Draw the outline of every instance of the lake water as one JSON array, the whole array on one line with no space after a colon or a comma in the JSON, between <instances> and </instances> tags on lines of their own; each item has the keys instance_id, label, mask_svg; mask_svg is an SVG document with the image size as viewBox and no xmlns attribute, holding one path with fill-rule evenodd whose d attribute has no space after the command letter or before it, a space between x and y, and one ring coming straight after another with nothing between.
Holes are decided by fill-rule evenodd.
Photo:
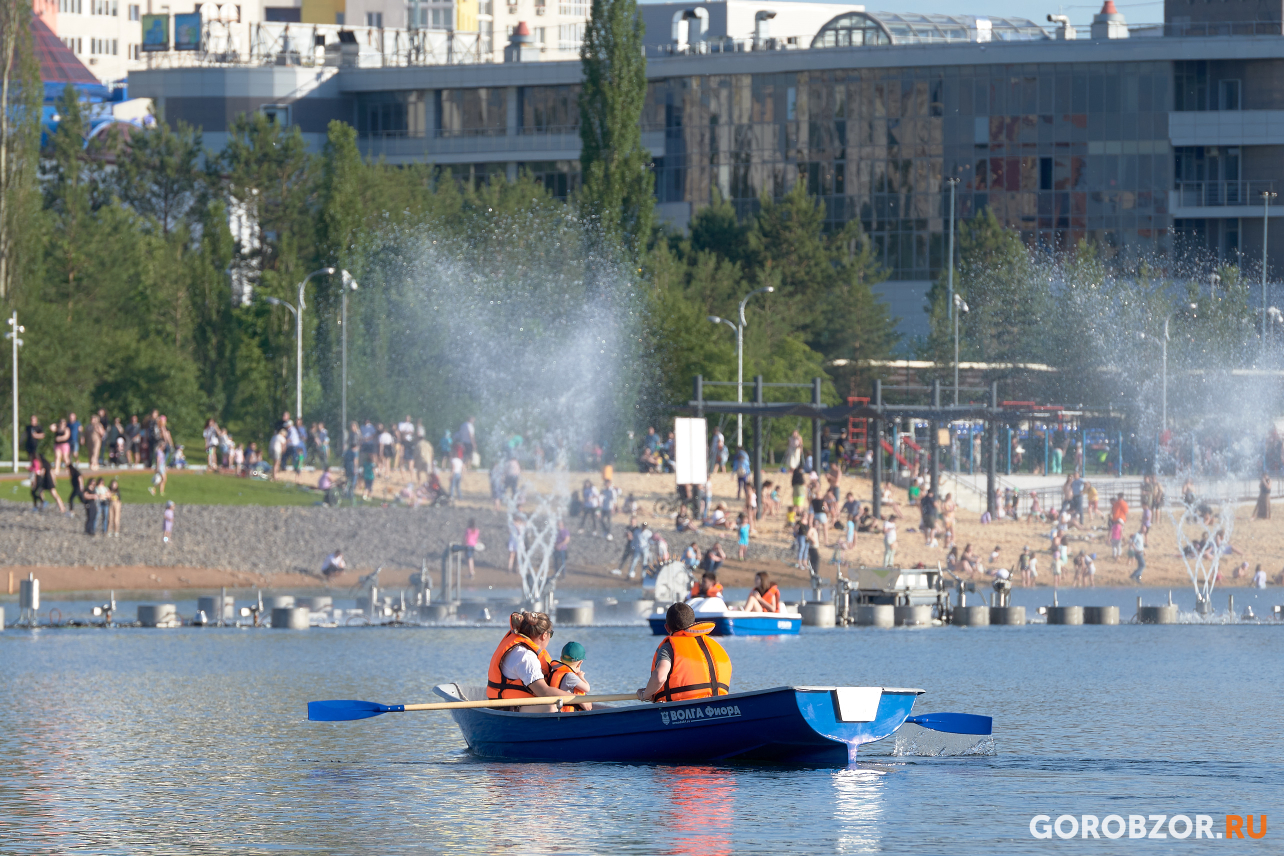
<instances>
[{"instance_id":1,"label":"lake water","mask_svg":"<svg viewBox=\"0 0 1284 856\"><path fill-rule=\"evenodd\" d=\"M1280 714L1284 705L1284 624L1215 626L1011 627L904 630L805 630L799 638L727 639L736 690L788 684L922 686L918 712L958 710L994 716L996 755L978 757L903 757L878 744L867 760L845 769L496 763L471 759L448 713L393 714L351 723L308 723L304 703L322 698L363 698L390 703L432 700L434 683L480 680L499 634L496 628L353 628L294 632L241 629L62 629L0 632L0 853L415 853L901 853L1192 852L1210 847L1208 840L1034 840L1029 829L1032 815L1214 815L1218 832L1227 813L1276 815L1265 839L1240 843L1254 852L1284 851ZM642 684L656 640L640 627L560 628L555 644L578 638L588 649L587 671L596 692L628 691ZM1135 592L1102 592L1061 602L1128 604ZM1259 615L1284 596L1257 592Z\"/></svg>"}]
</instances>

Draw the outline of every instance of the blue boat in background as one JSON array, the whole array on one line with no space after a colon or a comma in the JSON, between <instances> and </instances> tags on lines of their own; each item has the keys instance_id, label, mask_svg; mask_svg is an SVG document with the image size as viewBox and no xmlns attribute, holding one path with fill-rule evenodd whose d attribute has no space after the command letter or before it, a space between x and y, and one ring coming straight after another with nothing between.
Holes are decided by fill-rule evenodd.
<instances>
[{"instance_id":1,"label":"blue boat in background","mask_svg":"<svg viewBox=\"0 0 1284 856\"><path fill-rule=\"evenodd\" d=\"M713 597L709 598L692 598L687 601L695 613L697 622L708 622L714 625L711 635L726 636L799 635L802 624L801 614L794 612L768 613L728 609L722 598ZM664 612L657 612L649 617L648 621L654 635L667 635Z\"/></svg>"},{"instance_id":2,"label":"blue boat in background","mask_svg":"<svg viewBox=\"0 0 1284 856\"><path fill-rule=\"evenodd\" d=\"M704 699L660 703L640 703L567 713L528 713L480 708L451 710L472 753L480 757L524 761L675 762L745 762L846 765L856 760L859 746L890 736L905 723L921 690L873 687L777 687ZM485 699L483 687L442 684L434 690L449 702Z\"/></svg>"}]
</instances>

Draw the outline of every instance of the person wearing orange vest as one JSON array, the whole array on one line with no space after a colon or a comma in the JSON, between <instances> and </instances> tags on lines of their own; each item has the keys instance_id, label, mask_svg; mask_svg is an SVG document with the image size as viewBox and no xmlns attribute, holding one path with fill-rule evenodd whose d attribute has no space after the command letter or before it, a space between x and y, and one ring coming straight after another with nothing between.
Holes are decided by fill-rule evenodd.
<instances>
[{"instance_id":1,"label":"person wearing orange vest","mask_svg":"<svg viewBox=\"0 0 1284 856\"><path fill-rule=\"evenodd\" d=\"M555 696L561 694L549 685L553 663L545 650L553 635L552 622L546 614L521 612L510 615L510 630L501 641L490 661L487 680L487 698L494 699ZM539 705L522 706L516 709L525 712L549 712L557 708L551 704L546 707Z\"/></svg>"},{"instance_id":2,"label":"person wearing orange vest","mask_svg":"<svg viewBox=\"0 0 1284 856\"><path fill-rule=\"evenodd\" d=\"M661 702L715 697L729 694L732 666L728 655L718 642L707 636L714 626L712 622L696 623L694 612L687 603L675 603L666 612L666 629L669 635L662 641L653 658L651 676L646 686L636 692L641 701Z\"/></svg>"},{"instance_id":3,"label":"person wearing orange vest","mask_svg":"<svg viewBox=\"0 0 1284 856\"><path fill-rule=\"evenodd\" d=\"M781 611L783 607L782 599L778 586L771 581L768 574L760 572L755 574L755 585L749 594L743 609L750 612L765 612L776 613Z\"/></svg>"},{"instance_id":4,"label":"person wearing orange vest","mask_svg":"<svg viewBox=\"0 0 1284 856\"><path fill-rule=\"evenodd\" d=\"M590 690L590 686L582 671L582 665L585 658L585 649L581 643L573 641L563 647L559 658L551 662L551 672L547 683L554 689L573 693L577 695L586 695ZM592 710L592 703L564 705L561 711Z\"/></svg>"},{"instance_id":5,"label":"person wearing orange vest","mask_svg":"<svg viewBox=\"0 0 1284 856\"><path fill-rule=\"evenodd\" d=\"M705 572L700 581L692 585L690 597L722 597L723 588L717 580L716 574L712 572Z\"/></svg>"}]
</instances>

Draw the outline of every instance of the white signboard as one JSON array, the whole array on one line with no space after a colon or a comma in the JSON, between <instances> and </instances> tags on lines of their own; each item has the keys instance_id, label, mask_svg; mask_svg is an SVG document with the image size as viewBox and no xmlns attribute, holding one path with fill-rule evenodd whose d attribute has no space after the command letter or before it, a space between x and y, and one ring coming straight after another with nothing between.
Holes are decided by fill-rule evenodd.
<instances>
[{"instance_id":1,"label":"white signboard","mask_svg":"<svg viewBox=\"0 0 1284 856\"><path fill-rule=\"evenodd\" d=\"M702 485L708 480L706 419L702 418L676 418L675 423L675 463L676 483L680 485Z\"/></svg>"}]
</instances>

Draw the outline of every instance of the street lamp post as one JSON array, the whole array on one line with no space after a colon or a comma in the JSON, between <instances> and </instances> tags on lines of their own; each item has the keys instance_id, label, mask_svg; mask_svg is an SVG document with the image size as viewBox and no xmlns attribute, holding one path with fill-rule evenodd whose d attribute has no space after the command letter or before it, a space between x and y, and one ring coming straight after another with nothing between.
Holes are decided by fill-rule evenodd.
<instances>
[{"instance_id":1,"label":"street lamp post","mask_svg":"<svg viewBox=\"0 0 1284 856\"><path fill-rule=\"evenodd\" d=\"M295 317L296 325L296 398L295 419L302 419L302 312L305 308L304 292L307 283L313 277L322 274L331 275L336 272L334 267L327 267L310 273L298 285L298 293L297 306L271 296L265 298L268 303L285 307L290 310Z\"/></svg>"},{"instance_id":2,"label":"street lamp post","mask_svg":"<svg viewBox=\"0 0 1284 856\"><path fill-rule=\"evenodd\" d=\"M342 431L339 436L346 437L348 428L346 399L347 387L346 331L348 327L347 314L347 295L349 290L356 291L359 285L346 269L341 272L342 283L341 288L341 317L340 321L341 331L341 415ZM346 445L351 445L352 438L348 437Z\"/></svg>"},{"instance_id":3,"label":"street lamp post","mask_svg":"<svg viewBox=\"0 0 1284 856\"><path fill-rule=\"evenodd\" d=\"M1263 218L1263 241L1261 279L1262 305L1263 318L1262 325L1262 347L1264 353L1266 334L1267 284L1267 264L1268 260L1267 243L1269 208L1272 201L1278 194L1273 191L1263 191L1262 195L1264 203Z\"/></svg>"},{"instance_id":4,"label":"street lamp post","mask_svg":"<svg viewBox=\"0 0 1284 856\"><path fill-rule=\"evenodd\" d=\"M1191 303L1180 309L1168 314L1164 321L1161 343L1161 360L1162 364L1161 387L1161 430L1167 430L1167 345L1170 337L1169 333L1170 321L1178 312L1187 309L1194 311L1199 307L1196 303ZM1140 334L1144 340L1145 334L1144 332Z\"/></svg>"},{"instance_id":5,"label":"street lamp post","mask_svg":"<svg viewBox=\"0 0 1284 856\"><path fill-rule=\"evenodd\" d=\"M13 427L12 442L12 466L15 473L19 471L18 452L19 417L18 392L18 348L24 343L19 335L25 331L25 327L18 324L16 310L7 322L12 329L6 335L12 342L12 423Z\"/></svg>"},{"instance_id":6,"label":"street lamp post","mask_svg":"<svg viewBox=\"0 0 1284 856\"><path fill-rule=\"evenodd\" d=\"M959 323L961 314L969 313L969 307L960 295L954 294L952 298L954 321L954 404L956 407L959 403Z\"/></svg>"},{"instance_id":7,"label":"street lamp post","mask_svg":"<svg viewBox=\"0 0 1284 856\"><path fill-rule=\"evenodd\" d=\"M953 270L955 222L955 193L959 178L949 178L945 180L949 183L950 195L949 225L947 259L947 286L948 290L947 301L947 310L951 316L954 315L953 305L954 301Z\"/></svg>"},{"instance_id":8,"label":"street lamp post","mask_svg":"<svg viewBox=\"0 0 1284 856\"><path fill-rule=\"evenodd\" d=\"M757 294L774 292L774 287L768 286L753 290L741 300L739 306L739 325L718 316L707 316L714 323L725 323L735 331L736 337L738 370L737 381L737 403L743 403L743 331L747 323L745 315L745 309L748 301ZM743 415L737 413L737 448L743 448Z\"/></svg>"}]
</instances>

